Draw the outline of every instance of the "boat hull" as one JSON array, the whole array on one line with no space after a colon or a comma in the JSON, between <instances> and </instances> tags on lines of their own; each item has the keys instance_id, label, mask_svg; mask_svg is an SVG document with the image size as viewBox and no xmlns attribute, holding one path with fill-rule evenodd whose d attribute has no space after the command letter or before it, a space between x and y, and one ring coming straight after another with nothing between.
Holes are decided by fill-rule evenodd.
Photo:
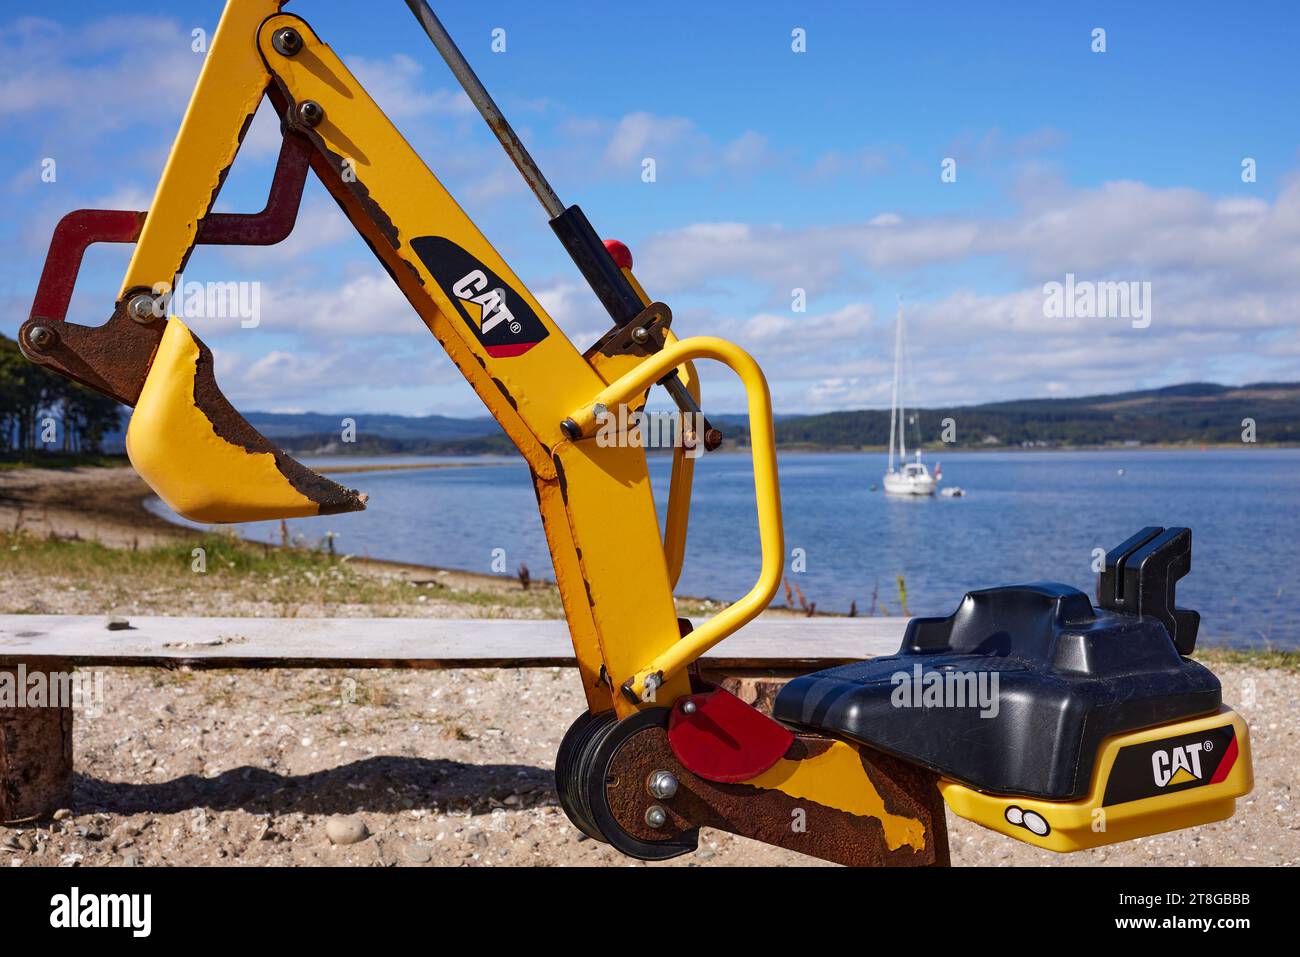
<instances>
[{"instance_id":1,"label":"boat hull","mask_svg":"<svg viewBox=\"0 0 1300 957\"><path fill-rule=\"evenodd\" d=\"M932 476L910 477L898 474L887 474L883 480L883 486L886 493L897 495L920 496L933 496L936 490L937 482Z\"/></svg>"}]
</instances>

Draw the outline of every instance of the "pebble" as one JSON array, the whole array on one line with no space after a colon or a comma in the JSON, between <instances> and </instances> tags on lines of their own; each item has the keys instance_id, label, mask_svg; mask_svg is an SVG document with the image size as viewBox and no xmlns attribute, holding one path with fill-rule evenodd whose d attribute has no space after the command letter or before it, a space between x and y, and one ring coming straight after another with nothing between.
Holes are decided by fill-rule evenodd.
<instances>
[{"instance_id":1,"label":"pebble","mask_svg":"<svg viewBox=\"0 0 1300 957\"><path fill-rule=\"evenodd\" d=\"M426 846L417 844L409 844L404 847L403 851L407 859L415 863L428 863L432 857L431 849Z\"/></svg>"},{"instance_id":2,"label":"pebble","mask_svg":"<svg viewBox=\"0 0 1300 957\"><path fill-rule=\"evenodd\" d=\"M127 630L131 627L128 619L121 616L108 616L106 623L107 630Z\"/></svg>"},{"instance_id":3,"label":"pebble","mask_svg":"<svg viewBox=\"0 0 1300 957\"><path fill-rule=\"evenodd\" d=\"M361 819L350 816L335 815L326 822L325 831L331 843L338 845L348 845L357 843L366 839L370 835L367 826Z\"/></svg>"},{"instance_id":4,"label":"pebble","mask_svg":"<svg viewBox=\"0 0 1300 957\"><path fill-rule=\"evenodd\" d=\"M72 816L70 809L64 808L60 808L53 813L53 820L58 821L66 820Z\"/></svg>"},{"instance_id":5,"label":"pebble","mask_svg":"<svg viewBox=\"0 0 1300 957\"><path fill-rule=\"evenodd\" d=\"M138 857L134 854L128 854L123 856L122 861L122 866L127 867L136 867L138 864Z\"/></svg>"}]
</instances>

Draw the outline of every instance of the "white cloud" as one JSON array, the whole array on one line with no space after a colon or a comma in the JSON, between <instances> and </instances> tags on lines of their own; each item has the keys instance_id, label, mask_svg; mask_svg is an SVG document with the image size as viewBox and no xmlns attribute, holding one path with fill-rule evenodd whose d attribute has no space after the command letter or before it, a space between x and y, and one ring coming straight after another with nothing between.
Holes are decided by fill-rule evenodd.
<instances>
[{"instance_id":1,"label":"white cloud","mask_svg":"<svg viewBox=\"0 0 1300 957\"><path fill-rule=\"evenodd\" d=\"M754 353L767 371L779 409L804 410L887 404L892 355L892 308L883 316L862 296L812 295L809 313L788 312L789 289L901 288L935 265L967 266L993 256L1021 280L1000 291L977 290L960 281L936 289L929 273L929 295L908 295L909 361L914 402L956 404L1022 396L1094 393L1197 379L1232 381L1300 378L1300 345L1292 331L1300 309L1300 270L1288 269L1300 249L1300 185L1290 184L1274 201L1210 197L1193 191L1120 183L1056 193L1051 203L1028 197L1012 215L996 218L907 217L882 212L857 225L798 228L740 223L697 223L639 244L638 272L657 296L674 305L679 333L705 332L733 339ZM334 337L370 332L390 336L424 331L386 275L350 278L334 290L275 294L267 311L269 328ZM1081 278L1152 282L1153 320L1148 330L1123 319L1047 318L1042 282L1062 279L1067 271ZM538 299L581 348L608 326L593 294L580 282L559 281L540 289ZM775 307L709 309L698 297L736 287L763 290ZM728 377L706 372L706 390L717 408L740 408L740 392Z\"/></svg>"},{"instance_id":2,"label":"white cloud","mask_svg":"<svg viewBox=\"0 0 1300 957\"><path fill-rule=\"evenodd\" d=\"M188 98L204 58L192 50L190 31L169 18L135 17L106 17L72 28L53 21L26 17L0 30L0 115L37 117L43 128L59 134L64 141L86 142L104 134L126 130L140 124L161 125L163 138L175 134L170 119L179 114Z\"/></svg>"},{"instance_id":3,"label":"white cloud","mask_svg":"<svg viewBox=\"0 0 1300 957\"><path fill-rule=\"evenodd\" d=\"M1190 189L1163 189L1128 181L1110 182L1094 189L1052 190L1049 198L1025 197L1018 212L1002 218L936 216L904 218L886 211L853 225L797 227L729 223L697 223L653 237L644 245L643 268L653 271L657 280L676 289L692 289L723 276L740 277L777 288L802 275L805 287L828 275L844 277L869 269L894 274L986 256L1000 257L1028 278L1047 280L1072 272L1095 279L1112 276L1202 284L1224 291L1259 287L1260 282L1290 289L1300 282L1300 178L1291 180L1274 201L1234 198L1219 199Z\"/></svg>"},{"instance_id":4,"label":"white cloud","mask_svg":"<svg viewBox=\"0 0 1300 957\"><path fill-rule=\"evenodd\" d=\"M469 116L476 113L474 106L462 90L454 88L427 88L423 86L424 66L405 54L395 54L389 58L379 59L357 56L347 56L346 64L379 107L394 121L433 114L457 116Z\"/></svg>"},{"instance_id":5,"label":"white cloud","mask_svg":"<svg viewBox=\"0 0 1300 957\"><path fill-rule=\"evenodd\" d=\"M767 138L757 131L749 130L730 140L718 141L704 133L691 119L678 116L662 116L642 111L627 114L612 124L596 119L570 120L565 127L576 140L604 141L600 152L605 172L624 174L634 171L639 173L642 160L649 158L656 160L657 174L660 178L678 173L698 177L754 172L778 160Z\"/></svg>"}]
</instances>

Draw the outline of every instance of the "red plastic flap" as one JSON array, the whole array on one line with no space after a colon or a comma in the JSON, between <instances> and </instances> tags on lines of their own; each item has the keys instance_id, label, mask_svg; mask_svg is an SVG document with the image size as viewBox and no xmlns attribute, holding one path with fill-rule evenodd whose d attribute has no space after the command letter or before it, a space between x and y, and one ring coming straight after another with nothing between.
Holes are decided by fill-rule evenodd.
<instances>
[{"instance_id":1,"label":"red plastic flap","mask_svg":"<svg viewBox=\"0 0 1300 957\"><path fill-rule=\"evenodd\" d=\"M715 690L683 697L675 701L669 721L668 739L675 756L691 772L709 781L728 783L745 781L770 769L787 752L794 740L794 733L725 690ZM686 709L687 702L695 706L692 713Z\"/></svg>"}]
</instances>

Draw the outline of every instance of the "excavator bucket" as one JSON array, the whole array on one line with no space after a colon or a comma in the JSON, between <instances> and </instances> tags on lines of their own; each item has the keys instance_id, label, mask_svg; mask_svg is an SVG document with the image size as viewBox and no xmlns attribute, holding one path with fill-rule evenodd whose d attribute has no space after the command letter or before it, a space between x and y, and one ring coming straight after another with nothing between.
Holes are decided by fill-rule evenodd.
<instances>
[{"instance_id":1,"label":"excavator bucket","mask_svg":"<svg viewBox=\"0 0 1300 957\"><path fill-rule=\"evenodd\" d=\"M34 314L22 328L19 341L28 358L134 408L126 436L127 452L134 468L160 498L180 516L203 523L229 523L312 516L365 509L366 496L315 473L272 444L232 407L216 383L211 352L178 317L152 322L147 329L123 318L120 311L102 327L86 327ZM116 348L105 347L116 331Z\"/></svg>"},{"instance_id":2,"label":"excavator bucket","mask_svg":"<svg viewBox=\"0 0 1300 957\"><path fill-rule=\"evenodd\" d=\"M303 136L285 135L265 208L256 213L218 213L212 208L258 105L267 96L282 115L286 106L274 89L254 37L259 24L278 12L284 0L241 0L227 4L149 211L81 210L64 217L55 230L30 317L20 330L19 345L30 360L135 408L127 434L127 451L137 471L169 506L180 515L201 522L240 522L335 513L365 508L365 497L314 473L278 449L236 412L217 386L211 353L179 317L169 316L171 287L196 245L272 245L285 239L293 229L313 151ZM109 320L98 327L82 326L64 320L85 249L95 242L133 243L135 250Z\"/></svg>"},{"instance_id":3,"label":"excavator bucket","mask_svg":"<svg viewBox=\"0 0 1300 957\"><path fill-rule=\"evenodd\" d=\"M177 317L169 320L142 389L126 435L127 452L134 468L173 511L192 520L208 523L238 522L328 514L363 509L366 496L340 486L305 467L271 444L232 408L214 381L211 353Z\"/></svg>"},{"instance_id":4,"label":"excavator bucket","mask_svg":"<svg viewBox=\"0 0 1300 957\"><path fill-rule=\"evenodd\" d=\"M228 523L329 514L364 509L366 496L322 477L274 446L235 410L216 384L211 352L179 318L158 316L160 301L141 289L123 298L108 321L97 328L68 322L64 318L85 249L94 242L136 242L146 218L142 211L82 210L67 215L56 228L31 314L18 333L20 346L29 359L135 409L127 433L127 451L136 470L168 506L184 518L207 523ZM305 174L306 166L289 145L284 150L268 210L254 216L212 215L200 228L198 242L229 242L275 237L263 227L268 221L285 219L286 192L296 208L294 189L283 184Z\"/></svg>"}]
</instances>

